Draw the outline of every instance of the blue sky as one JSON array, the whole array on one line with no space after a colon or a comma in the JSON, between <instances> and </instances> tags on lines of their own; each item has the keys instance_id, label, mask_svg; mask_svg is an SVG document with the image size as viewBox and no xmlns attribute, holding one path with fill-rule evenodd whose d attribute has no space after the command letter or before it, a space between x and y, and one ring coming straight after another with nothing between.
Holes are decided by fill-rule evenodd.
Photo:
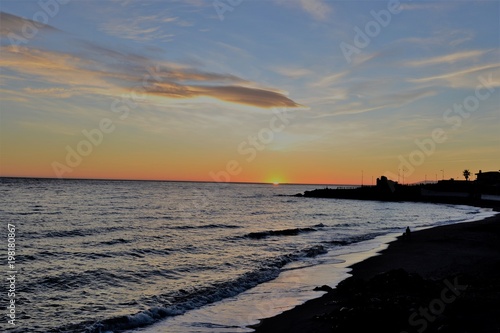
<instances>
[{"instance_id":1,"label":"blue sky","mask_svg":"<svg viewBox=\"0 0 500 333\"><path fill-rule=\"evenodd\" d=\"M407 179L418 181L447 169L448 177L461 177L461 170L500 169L500 96L500 19L500 1L382 1L271 0L95 1L2 1L1 120L2 175L176 179L211 180L210 173L224 170L228 161L237 161L242 170L232 175L230 181L266 181L276 179L293 182L346 183L356 182L362 169L369 175L406 173ZM96 128L103 118L110 118L117 129L106 135L77 166L69 166L66 160L69 145L75 151L84 137L81 130ZM267 127L275 112L280 108L294 114L293 120L262 145L255 146L256 158L249 162L237 147ZM485 96L471 113L445 113L456 104L461 104L483 84L480 77L489 82L480 91ZM434 148L428 153L416 143L428 140L437 128L446 133L445 142L434 142ZM114 99L129 99L129 112L125 118L111 110ZM340 45L355 46L358 30L366 34L363 45L347 58ZM26 26L46 18L35 34L27 36ZM376 22L373 12L388 22ZM141 98L130 97L135 88ZM30 37L20 41L12 36Z\"/></svg>"}]
</instances>

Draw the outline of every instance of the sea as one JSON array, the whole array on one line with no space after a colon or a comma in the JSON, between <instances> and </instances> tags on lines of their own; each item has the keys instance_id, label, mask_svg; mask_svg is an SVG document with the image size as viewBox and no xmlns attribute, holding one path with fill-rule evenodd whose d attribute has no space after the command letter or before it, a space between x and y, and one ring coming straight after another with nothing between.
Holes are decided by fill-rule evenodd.
<instances>
[{"instance_id":1,"label":"sea","mask_svg":"<svg viewBox=\"0 0 500 333\"><path fill-rule=\"evenodd\" d=\"M2 292L2 332L169 332L189 333L200 332L251 332L260 319L276 315L308 300L322 295L324 291L314 291L315 287L325 285L332 287L350 275L348 265L373 255L408 227L413 230L480 219L494 214L491 210L467 206L307 198L293 195L325 186L312 185L233 184L219 183L40 179L0 178L0 218L2 222L4 251L3 258L7 258L8 225L15 227L15 271L15 297L9 297L7 292ZM9 322L7 305L15 299L15 325ZM4 277L10 269L4 259ZM4 278L3 284L8 287L9 282Z\"/></svg>"}]
</instances>

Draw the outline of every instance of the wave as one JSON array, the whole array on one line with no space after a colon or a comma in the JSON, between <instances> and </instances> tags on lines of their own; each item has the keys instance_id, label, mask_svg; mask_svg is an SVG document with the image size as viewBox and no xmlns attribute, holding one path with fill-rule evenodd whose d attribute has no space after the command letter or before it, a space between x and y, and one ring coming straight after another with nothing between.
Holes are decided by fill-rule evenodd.
<instances>
[{"instance_id":1,"label":"wave","mask_svg":"<svg viewBox=\"0 0 500 333\"><path fill-rule=\"evenodd\" d=\"M73 290L84 286L87 287L94 285L101 288L105 285L110 285L112 286L121 285L122 277L104 268L98 268L100 269L89 270L82 272L66 272L50 276L46 276L34 281L30 284L29 288L34 287L39 291L44 290Z\"/></svg>"},{"instance_id":2,"label":"wave","mask_svg":"<svg viewBox=\"0 0 500 333\"><path fill-rule=\"evenodd\" d=\"M43 211L44 210L38 208L34 208L31 212L17 212L14 214L13 215L27 216L30 215L61 215L64 213L60 211L49 212Z\"/></svg>"},{"instance_id":3,"label":"wave","mask_svg":"<svg viewBox=\"0 0 500 333\"><path fill-rule=\"evenodd\" d=\"M179 271L170 269L154 269L133 271L129 271L125 269L115 269L96 268L98 269L87 270L79 272L68 271L48 276L44 276L31 282L26 288L40 293L59 290L62 291L70 290L74 291L81 288L90 288L105 289L110 286L123 286L132 283L139 283L158 277L170 279L175 279L179 278ZM142 257L131 252L127 255Z\"/></svg>"},{"instance_id":4,"label":"wave","mask_svg":"<svg viewBox=\"0 0 500 333\"><path fill-rule=\"evenodd\" d=\"M247 234L246 236L247 238L256 239L261 239L273 236L295 236L301 234L299 233L313 232L318 230L314 228L306 227L308 228L295 228L291 229L273 230L257 232L252 232Z\"/></svg>"},{"instance_id":5,"label":"wave","mask_svg":"<svg viewBox=\"0 0 500 333\"><path fill-rule=\"evenodd\" d=\"M138 248L126 249L119 251L112 251L105 248L98 247L102 245L112 246L117 245L131 243L132 241L120 238L112 240L96 243L95 251L84 252L78 251L66 251L62 252L52 251L42 251L34 252L29 254L19 255L19 260L22 261L47 260L68 260L78 258L93 260L105 258L117 258L132 257L143 258L150 255L166 256L171 254L177 250L170 248Z\"/></svg>"},{"instance_id":6,"label":"wave","mask_svg":"<svg viewBox=\"0 0 500 333\"><path fill-rule=\"evenodd\" d=\"M155 296L154 299L155 305L148 309L134 314L117 316L96 321L88 321L57 328L54 332L63 333L77 331L87 333L118 332L135 329L142 327L148 326L168 317L181 315L188 311L228 298L233 297L260 284L276 278L280 273L282 268L287 264L300 258L313 257L328 252L322 245L317 245L300 250L294 253L277 257L268 261L255 270L246 273L235 279L229 281L212 284L211 286L195 289L187 290L181 289L173 293Z\"/></svg>"},{"instance_id":7,"label":"wave","mask_svg":"<svg viewBox=\"0 0 500 333\"><path fill-rule=\"evenodd\" d=\"M323 246L319 245L306 249L301 251L305 254L306 257L315 257L321 254L325 254L328 252Z\"/></svg>"},{"instance_id":8,"label":"wave","mask_svg":"<svg viewBox=\"0 0 500 333\"><path fill-rule=\"evenodd\" d=\"M108 241L104 241L99 244L102 245L112 245L121 244L130 243L131 241L132 240L128 240L121 238L116 238L118 239L113 239Z\"/></svg>"},{"instance_id":9,"label":"wave","mask_svg":"<svg viewBox=\"0 0 500 333\"><path fill-rule=\"evenodd\" d=\"M353 244L372 239L376 237L385 234L382 232L379 232L375 233L371 233L363 235L347 238L345 239L333 240L325 242L325 243L333 245L341 246L345 246Z\"/></svg>"},{"instance_id":10,"label":"wave","mask_svg":"<svg viewBox=\"0 0 500 333\"><path fill-rule=\"evenodd\" d=\"M58 328L54 332L83 332L88 333L117 332L134 329L150 325L163 319L169 317L183 314L189 310L195 309L236 295L257 285L275 278L279 273L279 269L265 269L263 268L243 275L239 278L232 281L212 285L212 286L192 291L180 290L173 295L162 295L155 297L157 300L162 301L162 305L155 306L143 311L134 314L117 316L97 321L88 321L81 323Z\"/></svg>"},{"instance_id":11,"label":"wave","mask_svg":"<svg viewBox=\"0 0 500 333\"><path fill-rule=\"evenodd\" d=\"M170 229L184 230L195 229L234 229L241 228L241 226L224 224L210 224L209 225L191 226L193 225L176 226L172 226L168 228Z\"/></svg>"},{"instance_id":12,"label":"wave","mask_svg":"<svg viewBox=\"0 0 500 333\"><path fill-rule=\"evenodd\" d=\"M43 232L26 232L22 235L27 238L39 239L40 238L58 238L77 237L88 236L96 234L101 234L119 231L126 229L126 227L121 226L119 227L114 227L92 228L79 229L65 230L58 230Z\"/></svg>"}]
</instances>

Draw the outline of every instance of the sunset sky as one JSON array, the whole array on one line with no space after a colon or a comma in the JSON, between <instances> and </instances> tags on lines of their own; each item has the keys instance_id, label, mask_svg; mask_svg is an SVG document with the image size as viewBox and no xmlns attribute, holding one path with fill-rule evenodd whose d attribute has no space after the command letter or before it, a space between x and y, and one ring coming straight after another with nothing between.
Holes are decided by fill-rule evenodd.
<instances>
[{"instance_id":1,"label":"sunset sky","mask_svg":"<svg viewBox=\"0 0 500 333\"><path fill-rule=\"evenodd\" d=\"M370 183L382 174L408 182L462 177L465 168L472 172L500 170L500 1L384 1L266 0L73 1L63 0L2 1L0 7L0 77L0 176L138 179L346 184Z\"/></svg>"}]
</instances>

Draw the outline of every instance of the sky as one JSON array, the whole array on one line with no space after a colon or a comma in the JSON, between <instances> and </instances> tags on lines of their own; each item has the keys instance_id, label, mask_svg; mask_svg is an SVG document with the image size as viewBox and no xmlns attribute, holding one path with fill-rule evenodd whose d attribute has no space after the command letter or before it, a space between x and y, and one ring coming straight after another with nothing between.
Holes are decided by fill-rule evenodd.
<instances>
[{"instance_id":1,"label":"sky","mask_svg":"<svg viewBox=\"0 0 500 333\"><path fill-rule=\"evenodd\" d=\"M260 0L169 0L161 1L127 0L85 1L80 0L0 1L0 176L131 179L332 184L371 184L382 175L404 183L450 178L463 179L464 168L474 172L500 170L500 1L394 1Z\"/></svg>"}]
</instances>

